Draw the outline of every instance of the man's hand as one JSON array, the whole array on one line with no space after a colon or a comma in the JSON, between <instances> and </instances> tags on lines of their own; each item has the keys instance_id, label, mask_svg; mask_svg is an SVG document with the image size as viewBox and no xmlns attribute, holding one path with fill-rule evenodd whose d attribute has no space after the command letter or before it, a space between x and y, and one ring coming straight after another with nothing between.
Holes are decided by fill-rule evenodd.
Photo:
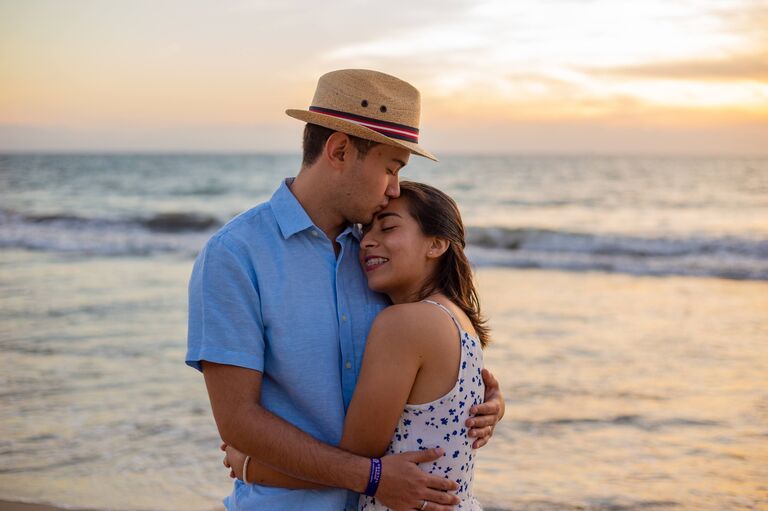
<instances>
[{"instance_id":1,"label":"man's hand","mask_svg":"<svg viewBox=\"0 0 768 511\"><path fill-rule=\"evenodd\" d=\"M382 458L382 476L375 496L377 501L394 510L425 509L431 511L451 511L460 501L458 496L446 492L458 490L458 484L454 481L442 477L429 474L423 471L418 467L418 463L431 462L441 458L445 452L441 449L429 449L422 451L418 451L386 456ZM424 500L428 505L422 507Z\"/></svg>"},{"instance_id":2,"label":"man's hand","mask_svg":"<svg viewBox=\"0 0 768 511\"><path fill-rule=\"evenodd\" d=\"M482 447L489 441L495 428L496 423L503 417L505 409L504 400L498 382L488 369L482 369L482 375L485 386L484 402L471 408L470 413L475 416L467 420L466 424L469 428L468 435L477 439L473 443L472 448L475 449Z\"/></svg>"}]
</instances>

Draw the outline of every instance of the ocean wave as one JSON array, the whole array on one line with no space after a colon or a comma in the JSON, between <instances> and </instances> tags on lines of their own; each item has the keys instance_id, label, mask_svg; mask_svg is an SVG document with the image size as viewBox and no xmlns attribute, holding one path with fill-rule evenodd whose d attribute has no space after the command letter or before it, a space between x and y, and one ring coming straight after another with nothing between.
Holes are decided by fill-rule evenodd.
<instances>
[{"instance_id":1,"label":"ocean wave","mask_svg":"<svg viewBox=\"0 0 768 511\"><path fill-rule=\"evenodd\" d=\"M768 240L734 236L705 236L701 235L644 237L616 234L579 233L530 228L515 229L492 227L468 228L468 255L476 266L488 266L606 272L661 276L671 275L702 276L741 280L768 280Z\"/></svg>"},{"instance_id":2,"label":"ocean wave","mask_svg":"<svg viewBox=\"0 0 768 511\"><path fill-rule=\"evenodd\" d=\"M475 266L553 269L571 271L596 271L642 275L684 275L746 280L768 280L768 240L735 236L706 236L702 235L642 237L632 235L561 231L536 228L469 227L467 231L468 255ZM95 255L148 256L159 253L177 253L193 257L223 221L215 217L188 212L160 213L151 216L121 219L91 218L68 214L24 214L8 210L0 211L0 247Z\"/></svg>"},{"instance_id":3,"label":"ocean wave","mask_svg":"<svg viewBox=\"0 0 768 511\"><path fill-rule=\"evenodd\" d=\"M37 215L26 215L11 211L0 211L0 247L91 255L118 256L149 256L159 253L179 253L193 257L203 245L208 237L222 222L214 218L196 214L180 213L165 213L142 218L119 219L91 218L65 214Z\"/></svg>"},{"instance_id":4,"label":"ocean wave","mask_svg":"<svg viewBox=\"0 0 768 511\"><path fill-rule=\"evenodd\" d=\"M742 238L733 236L709 237L692 235L685 237L645 237L616 234L596 234L529 228L479 227L468 227L467 232L467 240L468 244L491 249L524 250L540 252L581 253L643 257L676 256L729 253L760 258L768 258L768 240Z\"/></svg>"},{"instance_id":5,"label":"ocean wave","mask_svg":"<svg viewBox=\"0 0 768 511\"><path fill-rule=\"evenodd\" d=\"M24 214L8 210L0 211L0 225L15 223L46 224L60 227L64 229L69 228L84 228L123 227L128 228L134 226L143 227L151 231L170 232L197 231L207 230L221 225L221 221L214 217L195 213L176 212L160 213L147 217L140 217L124 219L90 218L67 214Z\"/></svg>"},{"instance_id":6,"label":"ocean wave","mask_svg":"<svg viewBox=\"0 0 768 511\"><path fill-rule=\"evenodd\" d=\"M581 429L586 428L601 428L619 426L632 427L648 431L669 428L717 427L722 426L722 422L678 417L663 419L653 419L639 415L630 414L605 417L557 418L535 421L515 421L512 427L525 431L537 431L554 429L571 428Z\"/></svg>"},{"instance_id":7,"label":"ocean wave","mask_svg":"<svg viewBox=\"0 0 768 511\"><path fill-rule=\"evenodd\" d=\"M222 225L216 218L197 214L181 213L162 213L146 219L141 219L135 220L145 227L153 231L169 232L188 231L204 231Z\"/></svg>"}]
</instances>

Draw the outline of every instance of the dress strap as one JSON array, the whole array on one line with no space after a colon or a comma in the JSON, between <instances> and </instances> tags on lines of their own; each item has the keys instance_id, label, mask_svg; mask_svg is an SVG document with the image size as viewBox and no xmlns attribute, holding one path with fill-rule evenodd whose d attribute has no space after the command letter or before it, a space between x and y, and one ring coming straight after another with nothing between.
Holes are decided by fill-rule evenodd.
<instances>
[{"instance_id":1,"label":"dress strap","mask_svg":"<svg viewBox=\"0 0 768 511\"><path fill-rule=\"evenodd\" d=\"M447 313L450 317L461 334L463 330L460 324L452 312L446 307L438 302L430 300L421 300L424 302L432 304L437 306Z\"/></svg>"}]
</instances>

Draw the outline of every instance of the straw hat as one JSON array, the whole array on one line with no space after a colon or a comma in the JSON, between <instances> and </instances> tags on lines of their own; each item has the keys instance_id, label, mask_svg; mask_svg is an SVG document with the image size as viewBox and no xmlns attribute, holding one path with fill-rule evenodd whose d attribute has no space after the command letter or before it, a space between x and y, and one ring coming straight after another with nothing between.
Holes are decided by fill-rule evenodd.
<instances>
[{"instance_id":1,"label":"straw hat","mask_svg":"<svg viewBox=\"0 0 768 511\"><path fill-rule=\"evenodd\" d=\"M420 112L420 93L415 87L395 77L376 71L356 69L348 69L330 72L320 77L312 103L308 110L289 109L285 111L287 115L305 122L315 124L364 139L407 149L413 153L437 161L436 157L418 144Z\"/></svg>"}]
</instances>

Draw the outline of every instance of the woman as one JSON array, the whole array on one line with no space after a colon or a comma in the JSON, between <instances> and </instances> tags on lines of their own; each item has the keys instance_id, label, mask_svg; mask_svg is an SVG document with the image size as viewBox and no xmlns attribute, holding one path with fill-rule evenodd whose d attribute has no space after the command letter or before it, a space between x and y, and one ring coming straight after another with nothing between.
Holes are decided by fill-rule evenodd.
<instances>
[{"instance_id":1,"label":"woman","mask_svg":"<svg viewBox=\"0 0 768 511\"><path fill-rule=\"evenodd\" d=\"M436 462L423 464L422 469L455 480L460 487L455 493L462 501L455 509L482 509L472 494L474 460L473 447L465 426L472 406L483 402L482 349L487 343L489 334L482 317L469 263L464 253L464 230L459 211L454 201L444 193L428 185L403 181L400 185L401 195L375 216L371 224L364 227L360 248L360 259L371 289L388 295L393 304L378 315L371 328L357 385L346 416L340 448L368 457L438 447L446 454ZM296 488L320 488L316 484L298 480L252 461L248 465L245 480L273 486ZM221 446L227 450L225 465L233 467L232 475L242 479L243 455L230 447ZM374 497L360 496L359 509L385 509Z\"/></svg>"}]
</instances>

